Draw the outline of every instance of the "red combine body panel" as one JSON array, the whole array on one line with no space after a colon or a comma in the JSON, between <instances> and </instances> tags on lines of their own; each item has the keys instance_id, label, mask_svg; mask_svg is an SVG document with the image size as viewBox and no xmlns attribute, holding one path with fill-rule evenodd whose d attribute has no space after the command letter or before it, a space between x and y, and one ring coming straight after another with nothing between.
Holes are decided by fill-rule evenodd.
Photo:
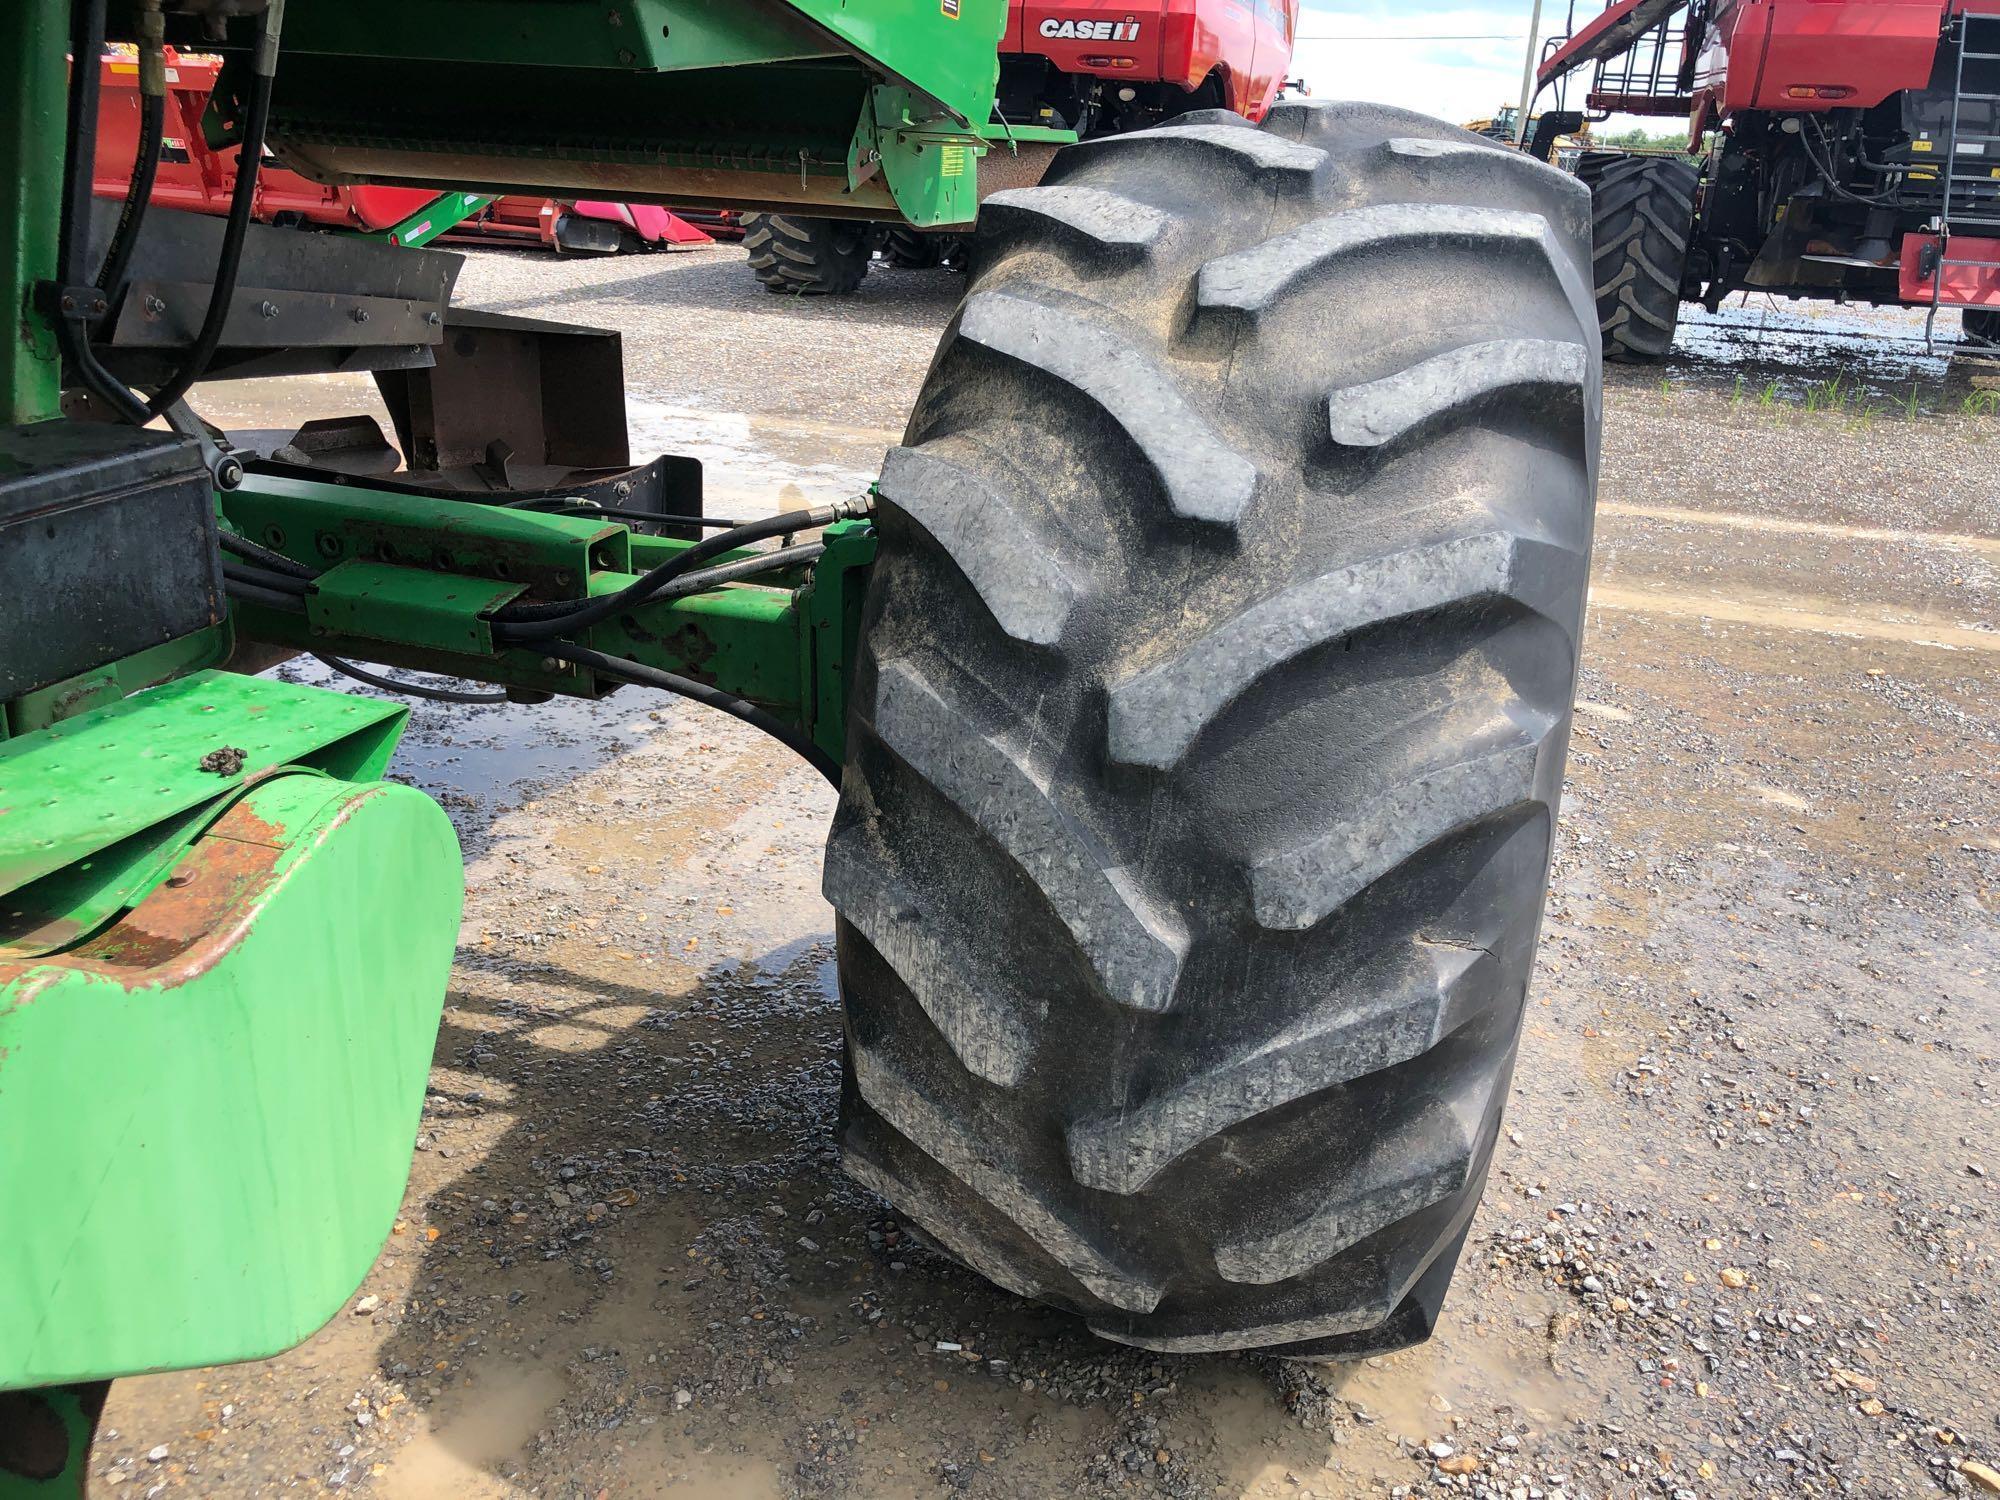
<instances>
[{"instance_id":1,"label":"red combine body panel","mask_svg":"<svg viewBox=\"0 0 2000 1500\"><path fill-rule=\"evenodd\" d=\"M2000 343L2000 0L1616 0L1547 56L1538 76L1559 92L1581 67L1593 67L1582 113L1683 113L1690 123L1689 161L1649 159L1616 152L1586 152L1577 169L1592 184L1598 219L1597 298L1609 356L1652 359L1666 352L1680 300L1699 300L1713 308L1734 291L1964 308L1969 335Z\"/></svg>"},{"instance_id":2,"label":"red combine body panel","mask_svg":"<svg viewBox=\"0 0 2000 1500\"><path fill-rule=\"evenodd\" d=\"M1899 91L1925 88L1930 81L1946 11L1944 0L1728 0L1716 10L1696 58L1693 75L1697 119L1707 123L1748 110L1823 111L1839 108L1872 108Z\"/></svg>"},{"instance_id":3,"label":"red combine body panel","mask_svg":"<svg viewBox=\"0 0 2000 1500\"><path fill-rule=\"evenodd\" d=\"M1208 88L1219 106L1260 121L1272 104L1292 57L1297 1L1238 3L1234 0L1159 0L1138 7L1115 0L1069 0L1065 3L1013 0L1002 53L1046 58L1058 72L1129 85L1158 83L1191 95Z\"/></svg>"}]
</instances>

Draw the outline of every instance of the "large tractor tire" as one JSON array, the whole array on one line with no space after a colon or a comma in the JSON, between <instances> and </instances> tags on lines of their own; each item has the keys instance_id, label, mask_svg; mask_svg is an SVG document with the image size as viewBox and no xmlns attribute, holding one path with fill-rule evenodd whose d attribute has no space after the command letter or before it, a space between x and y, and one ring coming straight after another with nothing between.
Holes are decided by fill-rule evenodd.
<instances>
[{"instance_id":1,"label":"large tractor tire","mask_svg":"<svg viewBox=\"0 0 2000 1500\"><path fill-rule=\"evenodd\" d=\"M2000 310L1988 309L1969 309L1962 313L1962 331L1970 341L1977 341L1989 346L2000 346Z\"/></svg>"},{"instance_id":2,"label":"large tractor tire","mask_svg":"<svg viewBox=\"0 0 2000 1500\"><path fill-rule=\"evenodd\" d=\"M1696 166L1677 158L1599 156L1579 169L1592 194L1593 284L1605 359L1648 364L1665 358L1670 350L1678 320L1699 176Z\"/></svg>"},{"instance_id":3,"label":"large tractor tire","mask_svg":"<svg viewBox=\"0 0 2000 1500\"><path fill-rule=\"evenodd\" d=\"M771 213L742 214L743 241L752 271L768 291L792 295L845 295L856 291L867 273L874 246L875 227L865 222Z\"/></svg>"},{"instance_id":4,"label":"large tractor tire","mask_svg":"<svg viewBox=\"0 0 2000 1500\"><path fill-rule=\"evenodd\" d=\"M847 1017L845 1165L948 1253L1009 1290L1075 1310L1106 1338L1163 1351L1262 1349L1320 1358L1394 1348L1428 1336L1486 1177L1513 1061L1540 917L1569 724L1591 530L1601 374L1588 279L1588 196L1575 179L1456 128L1390 107L1281 103L1261 129L1217 110L1067 148L1041 186L987 199L972 282L880 483L879 542L855 679L849 760L826 861Z\"/></svg>"}]
</instances>

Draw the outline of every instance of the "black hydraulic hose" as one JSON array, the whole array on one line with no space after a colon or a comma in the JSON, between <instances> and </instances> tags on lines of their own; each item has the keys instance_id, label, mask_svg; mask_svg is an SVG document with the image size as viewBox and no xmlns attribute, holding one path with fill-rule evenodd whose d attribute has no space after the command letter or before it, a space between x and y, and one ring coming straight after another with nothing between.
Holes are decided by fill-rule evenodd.
<instances>
[{"instance_id":1,"label":"black hydraulic hose","mask_svg":"<svg viewBox=\"0 0 2000 1500\"><path fill-rule=\"evenodd\" d=\"M323 664L344 675L384 691L440 702L463 704L494 704L509 701L506 692L474 692L437 688L375 674L341 658L314 651L313 656Z\"/></svg>"},{"instance_id":2,"label":"black hydraulic hose","mask_svg":"<svg viewBox=\"0 0 2000 1500\"><path fill-rule=\"evenodd\" d=\"M237 533L224 530L219 533L219 541L222 548L250 562L271 570L302 579L314 579L319 575L312 569L287 556L253 542Z\"/></svg>"},{"instance_id":3,"label":"black hydraulic hose","mask_svg":"<svg viewBox=\"0 0 2000 1500\"><path fill-rule=\"evenodd\" d=\"M602 506L590 501L567 497L535 496L506 503L502 508L525 509L584 517L601 516L612 519L700 527L710 529L729 529L749 524L741 520L704 516L668 514L633 509Z\"/></svg>"},{"instance_id":4,"label":"black hydraulic hose","mask_svg":"<svg viewBox=\"0 0 2000 1500\"><path fill-rule=\"evenodd\" d=\"M304 600L296 594L265 587L225 573L225 587L230 598L290 613L304 613Z\"/></svg>"},{"instance_id":5,"label":"black hydraulic hose","mask_svg":"<svg viewBox=\"0 0 2000 1500\"><path fill-rule=\"evenodd\" d=\"M65 163L58 232L58 279L63 300L84 295L101 67L105 30L105 0L75 0L71 14L71 71L67 98ZM53 309L59 345L86 386L125 420L142 423L150 417L143 403L103 368L91 346L88 320L66 305Z\"/></svg>"},{"instance_id":6,"label":"black hydraulic hose","mask_svg":"<svg viewBox=\"0 0 2000 1500\"><path fill-rule=\"evenodd\" d=\"M741 581L770 573L804 566L818 559L827 550L822 543L808 543L779 549L680 576L651 595L648 603L692 595L725 583Z\"/></svg>"},{"instance_id":7,"label":"black hydraulic hose","mask_svg":"<svg viewBox=\"0 0 2000 1500\"><path fill-rule=\"evenodd\" d=\"M654 687L696 701L734 716L790 748L807 761L836 787L840 785L841 767L802 732L742 698L682 676L575 645L567 641L552 641L541 648L545 653L635 685Z\"/></svg>"},{"instance_id":8,"label":"black hydraulic hose","mask_svg":"<svg viewBox=\"0 0 2000 1500\"><path fill-rule=\"evenodd\" d=\"M1838 197L1858 205L1873 207L1893 206L1897 197L1892 189L1873 195L1857 193L1847 188L1839 181L1833 158L1833 145L1818 121L1808 118L1811 128L1818 137L1825 159L1807 141L1804 129L1800 132L1799 139L1809 161L1830 191ZM1862 155L1865 164L1865 151Z\"/></svg>"},{"instance_id":9,"label":"black hydraulic hose","mask_svg":"<svg viewBox=\"0 0 2000 1500\"><path fill-rule=\"evenodd\" d=\"M854 500L781 514L705 538L660 564L617 593L586 601L560 601L548 604L508 606L495 616L494 636L510 643L547 639L580 631L648 600L672 579L690 572L710 558L756 540L821 527L845 517L867 514L873 503L867 496Z\"/></svg>"},{"instance_id":10,"label":"black hydraulic hose","mask_svg":"<svg viewBox=\"0 0 2000 1500\"><path fill-rule=\"evenodd\" d=\"M144 426L151 418L152 414L138 397L102 365L91 345L87 332L79 331L71 350L72 360L91 392L102 400L118 415L131 424Z\"/></svg>"},{"instance_id":11,"label":"black hydraulic hose","mask_svg":"<svg viewBox=\"0 0 2000 1500\"><path fill-rule=\"evenodd\" d=\"M248 103L237 158L236 178L213 284L203 322L179 369L147 402L147 411L156 417L184 395L204 373L218 346L230 311L252 213L269 116L284 0L271 0L260 21Z\"/></svg>"},{"instance_id":12,"label":"black hydraulic hose","mask_svg":"<svg viewBox=\"0 0 2000 1500\"><path fill-rule=\"evenodd\" d=\"M225 559L223 565L224 580L229 583L240 582L269 591L285 593L302 599L307 592L308 580L292 575Z\"/></svg>"},{"instance_id":13,"label":"black hydraulic hose","mask_svg":"<svg viewBox=\"0 0 2000 1500\"><path fill-rule=\"evenodd\" d=\"M142 93L141 102L140 141L132 175L104 264L97 275L96 284L114 306L120 297L156 177L163 144L166 100L160 94Z\"/></svg>"},{"instance_id":14,"label":"black hydraulic hose","mask_svg":"<svg viewBox=\"0 0 2000 1500\"><path fill-rule=\"evenodd\" d=\"M99 74L105 34L105 0L74 0L71 10L71 72L66 107L66 161L58 234L58 275L65 285L80 286L85 279L82 272L87 250L94 167L94 149L100 88Z\"/></svg>"}]
</instances>

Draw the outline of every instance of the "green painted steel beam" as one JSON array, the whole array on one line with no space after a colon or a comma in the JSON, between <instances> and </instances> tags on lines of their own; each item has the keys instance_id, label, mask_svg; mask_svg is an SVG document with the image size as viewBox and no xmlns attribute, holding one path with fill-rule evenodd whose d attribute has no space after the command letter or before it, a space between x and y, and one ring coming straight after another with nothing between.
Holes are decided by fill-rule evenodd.
<instances>
[{"instance_id":1,"label":"green painted steel beam","mask_svg":"<svg viewBox=\"0 0 2000 1500\"><path fill-rule=\"evenodd\" d=\"M585 579L592 568L626 569L631 563L627 528L615 523L373 488L359 483L340 483L252 474L239 487L217 496L224 519L248 538L319 570L354 559L446 571L474 561L479 565L462 569L486 577L529 585L548 598L583 598Z\"/></svg>"},{"instance_id":2,"label":"green painted steel beam","mask_svg":"<svg viewBox=\"0 0 2000 1500\"><path fill-rule=\"evenodd\" d=\"M593 649L690 677L752 701L791 722L804 724L807 710L800 691L803 632L795 591L744 583L641 608L590 627L581 643ZM635 580L635 575L612 574L594 579L593 592L608 594Z\"/></svg>"},{"instance_id":3,"label":"green painted steel beam","mask_svg":"<svg viewBox=\"0 0 2000 1500\"><path fill-rule=\"evenodd\" d=\"M337 484L253 475L219 498L226 518L241 533L321 571L301 614L237 602L232 607L233 626L243 638L496 683L519 689L597 698L616 683L527 646L510 648L494 640L492 616L529 589L536 601L609 597L690 544L682 540L634 535L616 523ZM851 520L826 529L827 551L806 576L749 581L637 607L588 627L577 644L686 676L746 699L801 727L838 759L861 594L875 545L872 526Z\"/></svg>"},{"instance_id":4,"label":"green painted steel beam","mask_svg":"<svg viewBox=\"0 0 2000 1500\"><path fill-rule=\"evenodd\" d=\"M62 0L8 0L0 6L0 299L5 299L6 325L0 344L0 425L26 424L59 416L60 361L54 329L33 304L36 283L56 278L65 119L69 6Z\"/></svg>"},{"instance_id":5,"label":"green painted steel beam","mask_svg":"<svg viewBox=\"0 0 2000 1500\"><path fill-rule=\"evenodd\" d=\"M1011 124L1003 121L993 121L978 127L978 133L990 144L1045 144L1064 145L1077 143L1079 137L1074 130L1053 127Z\"/></svg>"}]
</instances>

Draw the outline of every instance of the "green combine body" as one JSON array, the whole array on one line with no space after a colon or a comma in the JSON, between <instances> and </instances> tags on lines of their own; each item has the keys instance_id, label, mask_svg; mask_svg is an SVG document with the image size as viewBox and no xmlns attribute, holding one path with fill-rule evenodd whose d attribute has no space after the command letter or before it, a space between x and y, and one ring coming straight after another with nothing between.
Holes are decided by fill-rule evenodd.
<instances>
[{"instance_id":1,"label":"green combine body","mask_svg":"<svg viewBox=\"0 0 2000 1500\"><path fill-rule=\"evenodd\" d=\"M594 196L729 208L795 207L926 225L969 221L993 103L1003 4L884 0L863 6L825 0L709 5L681 0L408 0L299 6L285 22L285 88L271 125L292 164L322 179L455 184L487 192L591 191Z\"/></svg>"},{"instance_id":2,"label":"green combine body","mask_svg":"<svg viewBox=\"0 0 2000 1500\"><path fill-rule=\"evenodd\" d=\"M941 1246L1006 1287L1074 1309L1104 1336L1155 1348L1365 1354L1427 1335L1485 1174L1531 964L1581 622L1598 408L1586 221L1570 180L1459 131L1370 107L1281 105L1261 128L1218 110L1072 147L1050 187L982 192L1062 141L992 127L1002 0L51 0L0 6L0 289L10 312L0 377L0 1497L73 1495L108 1378L271 1355L326 1321L366 1273L401 1195L456 938L462 879L450 824L425 796L382 779L406 713L380 701L248 675L295 652L482 680L519 704L661 687L751 722L843 786L828 865L849 1021L848 1171L905 1206ZM223 52L210 131L322 178L432 185L445 196L394 237L416 243L487 195L525 189L935 225L981 221L983 263L877 493L741 528L701 518L698 464L628 454L617 335L453 309L457 257L424 248L88 203L94 69L66 67L109 39ZM194 378L371 369L397 426L395 471L371 422L318 425L273 454L233 451L180 400Z\"/></svg>"}]
</instances>

